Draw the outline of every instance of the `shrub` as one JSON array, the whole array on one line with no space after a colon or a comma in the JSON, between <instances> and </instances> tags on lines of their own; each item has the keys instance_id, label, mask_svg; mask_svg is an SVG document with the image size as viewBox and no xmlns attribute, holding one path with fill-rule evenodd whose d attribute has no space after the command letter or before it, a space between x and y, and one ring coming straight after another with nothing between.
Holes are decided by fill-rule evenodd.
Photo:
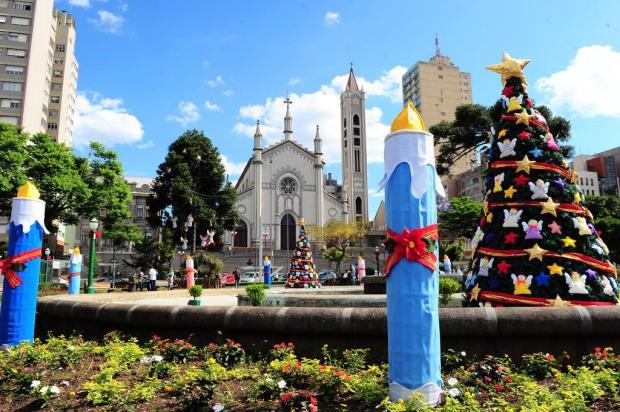
<instances>
[{"instance_id":1,"label":"shrub","mask_svg":"<svg viewBox=\"0 0 620 412\"><path fill-rule=\"evenodd\" d=\"M295 346L292 342L286 343L282 342L282 343L274 345L270 352L270 357L275 360L282 360L287 358L291 355L295 356L294 355L294 350Z\"/></svg>"},{"instance_id":2,"label":"shrub","mask_svg":"<svg viewBox=\"0 0 620 412\"><path fill-rule=\"evenodd\" d=\"M374 272L376 272L374 268L370 267L366 268L366 275L369 276L373 276L377 273Z\"/></svg>"},{"instance_id":3,"label":"shrub","mask_svg":"<svg viewBox=\"0 0 620 412\"><path fill-rule=\"evenodd\" d=\"M465 361L466 357L466 352L464 351L458 352L450 348L445 352L441 353L441 361L442 371L447 372L451 371L460 367L460 366L464 366Z\"/></svg>"},{"instance_id":4,"label":"shrub","mask_svg":"<svg viewBox=\"0 0 620 412\"><path fill-rule=\"evenodd\" d=\"M266 293L265 291L268 287L267 285L260 283L262 284L251 284L246 287L246 293L251 302L252 306L262 306L265 302L265 297Z\"/></svg>"},{"instance_id":5,"label":"shrub","mask_svg":"<svg viewBox=\"0 0 620 412\"><path fill-rule=\"evenodd\" d=\"M215 359L219 364L228 367L234 366L242 363L245 357L245 352L240 344L230 339L226 339L226 341L222 344L211 343L206 347L205 352L207 357Z\"/></svg>"},{"instance_id":6,"label":"shrub","mask_svg":"<svg viewBox=\"0 0 620 412\"><path fill-rule=\"evenodd\" d=\"M439 300L442 305L448 305L452 300L452 294L453 294L459 291L461 286L459 282L453 279L447 278L439 278Z\"/></svg>"},{"instance_id":7,"label":"shrub","mask_svg":"<svg viewBox=\"0 0 620 412\"><path fill-rule=\"evenodd\" d=\"M186 363L196 358L198 353L197 349L187 341L182 339L177 339L173 340L167 339L162 339L158 336L154 336L149 343L155 353L161 355L165 360L180 363Z\"/></svg>"},{"instance_id":8,"label":"shrub","mask_svg":"<svg viewBox=\"0 0 620 412\"><path fill-rule=\"evenodd\" d=\"M520 368L523 372L536 379L542 379L552 377L554 374L553 370L558 368L559 364L553 355L548 353L536 353L530 354L523 355Z\"/></svg>"},{"instance_id":9,"label":"shrub","mask_svg":"<svg viewBox=\"0 0 620 412\"><path fill-rule=\"evenodd\" d=\"M203 289L203 287L199 285L194 285L190 287L189 292L190 296L192 296L194 300L195 300L202 295Z\"/></svg>"}]
</instances>

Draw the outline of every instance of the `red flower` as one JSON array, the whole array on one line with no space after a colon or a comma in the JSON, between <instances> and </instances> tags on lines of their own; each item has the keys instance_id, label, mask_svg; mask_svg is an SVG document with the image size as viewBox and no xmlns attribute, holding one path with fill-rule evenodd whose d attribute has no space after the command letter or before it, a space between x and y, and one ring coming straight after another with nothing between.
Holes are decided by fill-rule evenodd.
<instances>
[{"instance_id":1,"label":"red flower","mask_svg":"<svg viewBox=\"0 0 620 412\"><path fill-rule=\"evenodd\" d=\"M282 402L286 402L290 400L293 396L293 394L289 392L285 393L280 396L280 399Z\"/></svg>"},{"instance_id":2,"label":"red flower","mask_svg":"<svg viewBox=\"0 0 620 412\"><path fill-rule=\"evenodd\" d=\"M484 376L484 378L485 382L489 382L491 381L491 377L489 376Z\"/></svg>"},{"instance_id":3,"label":"red flower","mask_svg":"<svg viewBox=\"0 0 620 412\"><path fill-rule=\"evenodd\" d=\"M547 360L551 361L555 361L555 357L551 354L547 353L545 356Z\"/></svg>"},{"instance_id":4,"label":"red flower","mask_svg":"<svg viewBox=\"0 0 620 412\"><path fill-rule=\"evenodd\" d=\"M512 378L510 376L506 376L505 375L504 380L509 383L512 382Z\"/></svg>"},{"instance_id":5,"label":"red flower","mask_svg":"<svg viewBox=\"0 0 620 412\"><path fill-rule=\"evenodd\" d=\"M496 391L501 391L505 388L503 386L499 384L495 384L495 387Z\"/></svg>"}]
</instances>

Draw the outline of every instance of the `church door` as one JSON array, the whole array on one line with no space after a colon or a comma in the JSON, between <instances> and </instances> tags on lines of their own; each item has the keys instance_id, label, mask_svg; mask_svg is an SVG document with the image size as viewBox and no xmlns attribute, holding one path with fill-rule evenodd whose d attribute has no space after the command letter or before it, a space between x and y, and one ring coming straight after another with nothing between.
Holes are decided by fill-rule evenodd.
<instances>
[{"instance_id":1,"label":"church door","mask_svg":"<svg viewBox=\"0 0 620 412\"><path fill-rule=\"evenodd\" d=\"M280 249L285 250L294 250L296 241L296 223L294 218L289 214L285 214L282 218L280 228L280 236L281 244Z\"/></svg>"},{"instance_id":2,"label":"church door","mask_svg":"<svg viewBox=\"0 0 620 412\"><path fill-rule=\"evenodd\" d=\"M244 221L240 221L239 225L237 229L237 234L235 238L234 245L236 247L247 247L248 245L247 241L248 239L248 229L246 224Z\"/></svg>"}]
</instances>

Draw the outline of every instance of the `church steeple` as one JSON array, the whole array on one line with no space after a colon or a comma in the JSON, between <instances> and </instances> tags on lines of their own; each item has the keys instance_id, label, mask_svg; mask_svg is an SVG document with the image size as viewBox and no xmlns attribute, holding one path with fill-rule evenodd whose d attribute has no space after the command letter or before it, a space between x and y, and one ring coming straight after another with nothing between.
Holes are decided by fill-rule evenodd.
<instances>
[{"instance_id":1,"label":"church steeple","mask_svg":"<svg viewBox=\"0 0 620 412\"><path fill-rule=\"evenodd\" d=\"M321 149L322 144L322 140L319 133L319 125L317 125L316 128L316 132L314 140L314 154L317 155L322 155L322 147Z\"/></svg>"},{"instance_id":2,"label":"church steeple","mask_svg":"<svg viewBox=\"0 0 620 412\"><path fill-rule=\"evenodd\" d=\"M353 68L353 64L351 62L351 64L348 81L347 82L346 90L351 91L359 91L358 85L354 74Z\"/></svg>"},{"instance_id":3,"label":"church steeple","mask_svg":"<svg viewBox=\"0 0 620 412\"><path fill-rule=\"evenodd\" d=\"M284 120L284 136L285 140L290 140L293 132L292 129L292 118L290 114L290 106L292 102L287 94L287 98L283 101L286 105L286 114Z\"/></svg>"},{"instance_id":4,"label":"church steeple","mask_svg":"<svg viewBox=\"0 0 620 412\"><path fill-rule=\"evenodd\" d=\"M256 130L254 136L254 157L255 161L260 161L261 159L262 145L262 135L260 129L260 123L257 119L256 128Z\"/></svg>"}]
</instances>

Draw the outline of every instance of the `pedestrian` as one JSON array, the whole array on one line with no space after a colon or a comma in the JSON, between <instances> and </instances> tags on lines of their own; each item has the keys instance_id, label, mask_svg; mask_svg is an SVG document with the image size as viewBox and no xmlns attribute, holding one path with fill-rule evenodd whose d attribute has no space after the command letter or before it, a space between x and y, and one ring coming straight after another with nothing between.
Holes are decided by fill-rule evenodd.
<instances>
[{"instance_id":1,"label":"pedestrian","mask_svg":"<svg viewBox=\"0 0 620 412\"><path fill-rule=\"evenodd\" d=\"M351 274L351 279L352 285L354 285L356 284L357 274L357 266L353 264L352 263L350 268Z\"/></svg>"},{"instance_id":2,"label":"pedestrian","mask_svg":"<svg viewBox=\"0 0 620 412\"><path fill-rule=\"evenodd\" d=\"M168 279L168 290L172 290L174 285L174 271L171 269L169 270L167 281Z\"/></svg>"},{"instance_id":3,"label":"pedestrian","mask_svg":"<svg viewBox=\"0 0 620 412\"><path fill-rule=\"evenodd\" d=\"M149 290L152 291L156 291L157 289L156 285L157 275L157 270L153 267L152 266L149 270Z\"/></svg>"},{"instance_id":4,"label":"pedestrian","mask_svg":"<svg viewBox=\"0 0 620 412\"><path fill-rule=\"evenodd\" d=\"M235 267L235 271L234 269L233 273L235 281L235 287L239 287L240 275L238 268L239 267Z\"/></svg>"},{"instance_id":5,"label":"pedestrian","mask_svg":"<svg viewBox=\"0 0 620 412\"><path fill-rule=\"evenodd\" d=\"M141 270L140 270L137 276L138 276L139 286L140 291L143 291L144 289L144 283L145 279L144 272Z\"/></svg>"}]
</instances>

